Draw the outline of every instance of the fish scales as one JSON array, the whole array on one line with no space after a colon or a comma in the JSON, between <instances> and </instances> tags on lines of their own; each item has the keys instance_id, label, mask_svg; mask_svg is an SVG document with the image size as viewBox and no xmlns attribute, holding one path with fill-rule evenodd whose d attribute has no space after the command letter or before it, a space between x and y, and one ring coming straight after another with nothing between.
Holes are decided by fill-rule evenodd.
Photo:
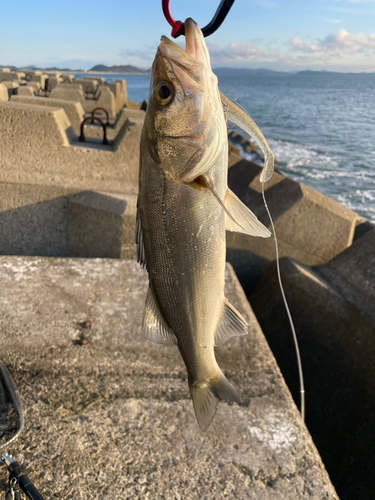
<instances>
[{"instance_id":1,"label":"fish scales","mask_svg":"<svg viewBox=\"0 0 375 500\"><path fill-rule=\"evenodd\" d=\"M146 266L149 274L149 288L146 300L143 329L151 341L167 344L176 343L187 369L189 386L197 419L202 430L206 430L214 417L219 400L240 401L240 397L221 371L215 359L214 346L234 335L242 335L247 333L245 320L224 298L225 252L225 230L233 230L268 238L270 233L227 187L228 152L225 114L217 86L217 79L211 70L208 53L201 31L192 19L185 21L186 52L164 36L153 63L149 102L142 133L137 222L137 240L139 261Z\"/></svg>"},{"instance_id":2,"label":"fish scales","mask_svg":"<svg viewBox=\"0 0 375 500\"><path fill-rule=\"evenodd\" d=\"M213 360L213 338L222 308L224 284L225 248L225 214L214 198L208 197L203 190L196 190L183 184L177 185L157 165L153 165L153 172L145 183L142 192L145 207L153 207L145 212L144 232L149 236L145 240L145 247L149 269L150 280L159 304L169 304L163 310L166 321L178 339L180 351L190 373L194 379L205 373L213 377L216 364Z\"/></svg>"}]
</instances>

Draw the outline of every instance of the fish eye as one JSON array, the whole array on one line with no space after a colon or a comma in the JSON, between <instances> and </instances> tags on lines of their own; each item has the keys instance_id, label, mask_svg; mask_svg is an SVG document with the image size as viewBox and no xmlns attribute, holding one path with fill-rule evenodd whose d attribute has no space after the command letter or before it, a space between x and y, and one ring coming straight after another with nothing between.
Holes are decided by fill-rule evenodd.
<instances>
[{"instance_id":1,"label":"fish eye","mask_svg":"<svg viewBox=\"0 0 375 500\"><path fill-rule=\"evenodd\" d=\"M158 104L163 106L169 103L173 99L174 95L174 90L171 84L167 83L169 82L162 81L157 84L154 89L154 97L156 101Z\"/></svg>"}]
</instances>

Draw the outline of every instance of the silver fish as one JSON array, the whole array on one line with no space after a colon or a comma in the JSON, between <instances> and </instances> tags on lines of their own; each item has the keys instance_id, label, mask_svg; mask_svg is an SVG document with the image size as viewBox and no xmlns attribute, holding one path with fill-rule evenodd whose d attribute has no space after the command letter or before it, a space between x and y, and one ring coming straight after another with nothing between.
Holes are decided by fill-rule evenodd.
<instances>
[{"instance_id":1,"label":"silver fish","mask_svg":"<svg viewBox=\"0 0 375 500\"><path fill-rule=\"evenodd\" d=\"M189 386L197 420L201 429L206 430L214 417L219 400L241 402L238 393L224 376L215 359L214 347L234 335L247 334L247 322L224 297L225 247L225 231L230 230L267 238L271 234L227 186L228 154L226 116L251 130L265 152L266 178L273 172L273 157L263 136L252 120L234 105L219 93L217 78L212 72L207 48L201 30L191 18L185 21L186 51L163 35L153 64L149 101L141 138L139 186L136 238L139 262L148 269L149 283L142 329L151 341L162 344L176 344L187 368Z\"/></svg>"}]
</instances>

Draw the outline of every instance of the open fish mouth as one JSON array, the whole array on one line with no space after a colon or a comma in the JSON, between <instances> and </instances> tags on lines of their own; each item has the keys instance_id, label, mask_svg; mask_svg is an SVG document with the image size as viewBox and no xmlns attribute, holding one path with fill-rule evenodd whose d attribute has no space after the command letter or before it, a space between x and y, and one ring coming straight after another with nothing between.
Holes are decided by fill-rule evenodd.
<instances>
[{"instance_id":1,"label":"open fish mouth","mask_svg":"<svg viewBox=\"0 0 375 500\"><path fill-rule=\"evenodd\" d=\"M159 47L160 54L172 63L175 74L180 80L181 74L180 69L188 74L197 83L200 81L202 72L207 62L210 68L208 52L204 40L203 34L193 19L189 18L185 22L185 50L167 37L162 35ZM195 87L191 81L189 86Z\"/></svg>"}]
</instances>

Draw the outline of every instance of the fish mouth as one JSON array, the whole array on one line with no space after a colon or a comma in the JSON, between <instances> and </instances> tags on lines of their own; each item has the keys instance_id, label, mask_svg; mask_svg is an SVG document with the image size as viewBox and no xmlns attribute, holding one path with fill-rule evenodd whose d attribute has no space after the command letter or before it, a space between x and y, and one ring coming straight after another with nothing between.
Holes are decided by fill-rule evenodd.
<instances>
[{"instance_id":1,"label":"fish mouth","mask_svg":"<svg viewBox=\"0 0 375 500\"><path fill-rule=\"evenodd\" d=\"M207 61L208 54L202 33L198 26L193 19L189 18L185 21L185 50L167 37L162 35L159 47L160 54L172 63L173 69L178 79L182 79L192 91L195 86L193 82L189 82L181 75L181 70L185 73L197 83L200 81L203 68Z\"/></svg>"}]
</instances>

